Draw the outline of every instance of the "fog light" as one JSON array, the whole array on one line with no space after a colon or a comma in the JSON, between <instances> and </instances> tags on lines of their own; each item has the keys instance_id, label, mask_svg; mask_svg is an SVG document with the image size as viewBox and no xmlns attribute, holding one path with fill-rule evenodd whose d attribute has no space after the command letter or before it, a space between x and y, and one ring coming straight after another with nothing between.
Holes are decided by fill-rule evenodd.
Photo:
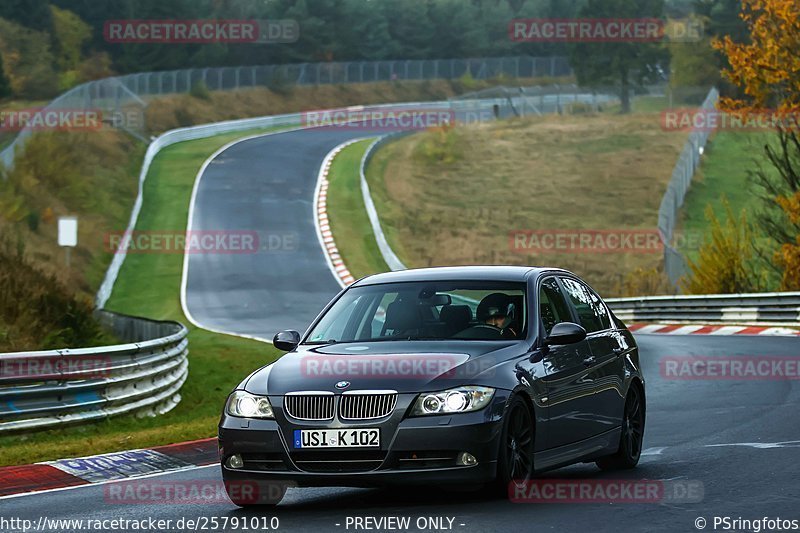
<instances>
[{"instance_id":1,"label":"fog light","mask_svg":"<svg viewBox=\"0 0 800 533\"><path fill-rule=\"evenodd\" d=\"M227 467L233 469L239 469L243 467L243 461L240 455L236 454L228 458L227 463Z\"/></svg>"},{"instance_id":2,"label":"fog light","mask_svg":"<svg viewBox=\"0 0 800 533\"><path fill-rule=\"evenodd\" d=\"M468 466L472 466L478 463L477 459L471 454L467 452L462 452L458 455L457 462L458 465Z\"/></svg>"}]
</instances>

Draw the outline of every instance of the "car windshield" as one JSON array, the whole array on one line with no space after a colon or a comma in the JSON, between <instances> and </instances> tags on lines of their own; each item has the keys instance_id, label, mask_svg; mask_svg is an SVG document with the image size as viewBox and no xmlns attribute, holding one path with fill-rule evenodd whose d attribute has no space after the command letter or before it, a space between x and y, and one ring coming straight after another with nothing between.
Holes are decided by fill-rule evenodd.
<instances>
[{"instance_id":1,"label":"car windshield","mask_svg":"<svg viewBox=\"0 0 800 533\"><path fill-rule=\"evenodd\" d=\"M307 337L306 344L319 344L397 340L437 340L450 339L473 340L510 340L524 338L527 312L524 283L482 282L425 282L378 284L351 288L329 309Z\"/></svg>"}]
</instances>

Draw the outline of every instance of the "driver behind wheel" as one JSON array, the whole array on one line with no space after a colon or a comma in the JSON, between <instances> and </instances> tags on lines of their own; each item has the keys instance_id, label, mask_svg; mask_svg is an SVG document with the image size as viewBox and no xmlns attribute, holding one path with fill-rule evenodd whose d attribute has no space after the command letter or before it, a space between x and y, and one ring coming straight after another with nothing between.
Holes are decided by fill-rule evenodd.
<instances>
[{"instance_id":1,"label":"driver behind wheel","mask_svg":"<svg viewBox=\"0 0 800 533\"><path fill-rule=\"evenodd\" d=\"M508 295L501 293L494 293L485 297L480 303L477 310L477 319L487 325L498 329L503 337L508 338L514 338L518 335L513 324L515 317L515 306L512 300Z\"/></svg>"}]
</instances>

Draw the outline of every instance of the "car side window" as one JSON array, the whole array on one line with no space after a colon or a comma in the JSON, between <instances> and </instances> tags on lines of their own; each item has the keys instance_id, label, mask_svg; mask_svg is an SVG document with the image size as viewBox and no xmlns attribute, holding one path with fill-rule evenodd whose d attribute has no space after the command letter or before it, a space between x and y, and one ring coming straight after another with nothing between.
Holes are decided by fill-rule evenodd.
<instances>
[{"instance_id":1,"label":"car side window","mask_svg":"<svg viewBox=\"0 0 800 533\"><path fill-rule=\"evenodd\" d=\"M539 301L540 313L546 334L549 335L553 327L558 323L571 321L572 319L568 306L561 290L555 278L546 278L541 284L539 294Z\"/></svg>"},{"instance_id":2,"label":"car side window","mask_svg":"<svg viewBox=\"0 0 800 533\"><path fill-rule=\"evenodd\" d=\"M609 329L611 326L610 316L602 300L590 289L585 285L575 280L567 278L560 278L562 283L571 302L578 314L581 325L585 328L588 333Z\"/></svg>"}]
</instances>

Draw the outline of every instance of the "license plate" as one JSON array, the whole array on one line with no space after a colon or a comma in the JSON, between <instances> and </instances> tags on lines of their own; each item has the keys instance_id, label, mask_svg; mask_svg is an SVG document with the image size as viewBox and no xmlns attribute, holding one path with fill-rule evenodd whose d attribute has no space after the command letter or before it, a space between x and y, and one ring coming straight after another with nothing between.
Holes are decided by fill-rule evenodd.
<instances>
[{"instance_id":1,"label":"license plate","mask_svg":"<svg viewBox=\"0 0 800 533\"><path fill-rule=\"evenodd\" d=\"M380 447L379 429L375 428L367 429L322 429L294 430L294 448L349 448Z\"/></svg>"}]
</instances>

